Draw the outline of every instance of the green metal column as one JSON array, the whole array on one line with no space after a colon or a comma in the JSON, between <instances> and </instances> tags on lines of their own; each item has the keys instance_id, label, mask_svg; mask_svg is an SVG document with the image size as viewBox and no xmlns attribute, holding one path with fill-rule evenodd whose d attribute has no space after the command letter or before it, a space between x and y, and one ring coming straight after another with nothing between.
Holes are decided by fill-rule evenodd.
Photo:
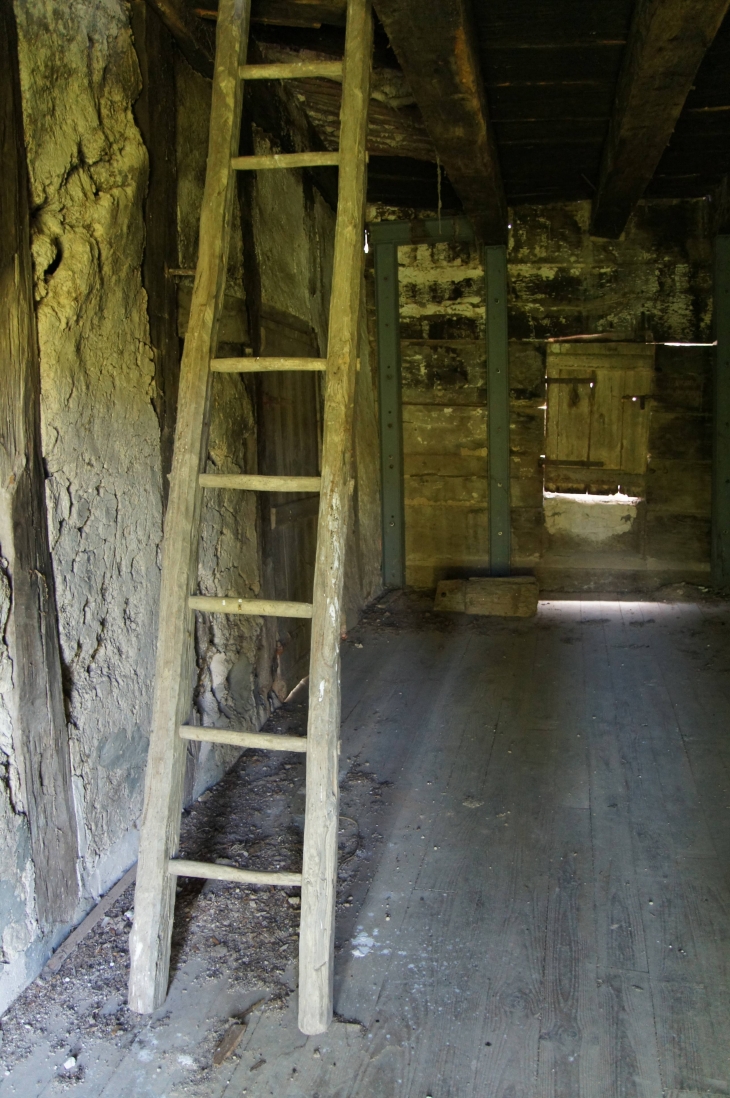
<instances>
[{"instance_id":1,"label":"green metal column","mask_svg":"<svg viewBox=\"0 0 730 1098\"><path fill-rule=\"evenodd\" d=\"M717 342L714 387L714 420L713 443L712 501L712 584L718 587L730 587L730 235L720 235L715 238L714 321Z\"/></svg>"},{"instance_id":2,"label":"green metal column","mask_svg":"<svg viewBox=\"0 0 730 1098\"><path fill-rule=\"evenodd\" d=\"M383 548L383 579L385 587L402 587L405 582L405 548L401 384L401 371L397 243L376 243L375 248L375 284L379 375L380 432L382 484Z\"/></svg>"},{"instance_id":3,"label":"green metal column","mask_svg":"<svg viewBox=\"0 0 730 1098\"><path fill-rule=\"evenodd\" d=\"M489 506L490 569L493 576L507 576L510 571L510 464L507 299L507 271L506 246L486 246L484 254L486 293L487 389Z\"/></svg>"}]
</instances>

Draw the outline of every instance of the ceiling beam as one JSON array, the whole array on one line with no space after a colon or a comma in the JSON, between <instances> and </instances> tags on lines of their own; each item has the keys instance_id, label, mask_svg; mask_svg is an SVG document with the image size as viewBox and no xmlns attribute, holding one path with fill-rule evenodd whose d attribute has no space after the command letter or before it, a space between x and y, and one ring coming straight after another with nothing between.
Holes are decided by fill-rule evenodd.
<instances>
[{"instance_id":1,"label":"ceiling beam","mask_svg":"<svg viewBox=\"0 0 730 1098\"><path fill-rule=\"evenodd\" d=\"M279 25L291 27L318 28L324 25L344 27L346 22L346 8L347 0L253 0L252 4L251 19L252 23ZM217 0L191 0L193 6L192 11L202 19L214 21L217 17Z\"/></svg>"},{"instance_id":2,"label":"ceiling beam","mask_svg":"<svg viewBox=\"0 0 730 1098\"><path fill-rule=\"evenodd\" d=\"M184 56L193 69L205 77L212 78L214 63L214 50L213 41L204 22L197 16L184 0L147 0L148 5L153 9L170 32Z\"/></svg>"},{"instance_id":3,"label":"ceiling beam","mask_svg":"<svg viewBox=\"0 0 730 1098\"><path fill-rule=\"evenodd\" d=\"M616 238L622 233L632 212L652 178L672 134L705 53L712 42L728 9L730 0L637 0L617 87L613 111L603 151L598 186L593 202L592 231L597 236Z\"/></svg>"},{"instance_id":4,"label":"ceiling beam","mask_svg":"<svg viewBox=\"0 0 730 1098\"><path fill-rule=\"evenodd\" d=\"M416 101L444 168L479 239L486 244L504 244L507 238L507 208L495 142L488 116L485 94L466 0L375 0L375 7Z\"/></svg>"}]
</instances>

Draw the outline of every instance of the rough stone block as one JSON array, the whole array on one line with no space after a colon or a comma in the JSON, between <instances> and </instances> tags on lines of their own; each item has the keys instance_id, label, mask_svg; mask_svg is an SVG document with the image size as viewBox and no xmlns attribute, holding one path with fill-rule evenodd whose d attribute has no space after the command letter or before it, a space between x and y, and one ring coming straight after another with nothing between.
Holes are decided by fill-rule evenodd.
<instances>
[{"instance_id":1,"label":"rough stone block","mask_svg":"<svg viewBox=\"0 0 730 1098\"><path fill-rule=\"evenodd\" d=\"M539 594L538 583L534 577L517 576L513 577L492 577L450 580L443 580L438 584L434 606L436 610L450 612L463 612L480 615L530 617L536 614Z\"/></svg>"}]
</instances>

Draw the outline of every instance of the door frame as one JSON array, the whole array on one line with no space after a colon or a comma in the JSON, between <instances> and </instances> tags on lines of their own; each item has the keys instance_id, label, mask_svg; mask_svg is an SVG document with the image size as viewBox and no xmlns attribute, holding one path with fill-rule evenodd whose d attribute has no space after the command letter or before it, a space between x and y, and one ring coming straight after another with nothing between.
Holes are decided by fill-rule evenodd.
<instances>
[{"instance_id":1,"label":"door frame","mask_svg":"<svg viewBox=\"0 0 730 1098\"><path fill-rule=\"evenodd\" d=\"M403 587L405 583L405 526L398 263L398 246L424 243L475 242L475 235L468 220L461 216L417 221L382 221L367 225L369 246L373 248L375 265L375 296L379 390L383 564L383 581L386 588ZM483 260L485 275L487 393L487 457L489 469L489 549L490 569L493 575L508 575L510 568L510 494L509 405L506 246L484 247Z\"/></svg>"}]
</instances>

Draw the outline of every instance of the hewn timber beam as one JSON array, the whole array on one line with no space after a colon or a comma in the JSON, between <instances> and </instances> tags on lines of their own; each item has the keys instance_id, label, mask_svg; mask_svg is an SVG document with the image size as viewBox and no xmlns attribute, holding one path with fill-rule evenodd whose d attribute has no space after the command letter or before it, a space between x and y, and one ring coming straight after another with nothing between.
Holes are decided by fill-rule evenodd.
<instances>
[{"instance_id":1,"label":"hewn timber beam","mask_svg":"<svg viewBox=\"0 0 730 1098\"><path fill-rule=\"evenodd\" d=\"M485 94L466 0L375 0L375 6L418 105L444 168L460 199L478 238L485 244L504 244L507 238L507 209L495 142L488 116Z\"/></svg>"},{"instance_id":2,"label":"hewn timber beam","mask_svg":"<svg viewBox=\"0 0 730 1098\"><path fill-rule=\"evenodd\" d=\"M13 743L21 775L22 804L14 809L25 814L29 825L38 918L44 930L69 922L78 902L76 821L73 801L70 750L64 702L53 569L49 543L44 464L41 446L40 367L34 306L30 234L29 191L15 20L11 0L0 0L0 378L0 556L2 563L3 640L12 684L4 691L4 707L11 723ZM19 850L18 865L24 864Z\"/></svg>"},{"instance_id":3,"label":"hewn timber beam","mask_svg":"<svg viewBox=\"0 0 730 1098\"><path fill-rule=\"evenodd\" d=\"M185 0L145 0L157 14L175 39L179 48L193 69L208 78L212 78L214 54L214 32L211 28L217 18L217 0L202 0L197 6L192 6ZM251 21L266 24L318 28L323 24L344 26L346 0L253 0Z\"/></svg>"},{"instance_id":4,"label":"hewn timber beam","mask_svg":"<svg viewBox=\"0 0 730 1098\"><path fill-rule=\"evenodd\" d=\"M148 152L149 162L148 187L144 205L145 227L145 248L142 272L143 285L147 295L151 345L155 369L155 390L154 407L159 420L163 494L163 504L166 508L172 459L180 362L177 322L177 287L167 271L178 268L176 140L174 62L174 47L172 37L152 7L143 0L132 0L130 7L131 23L143 87L134 105L134 115Z\"/></svg>"},{"instance_id":5,"label":"hewn timber beam","mask_svg":"<svg viewBox=\"0 0 730 1098\"><path fill-rule=\"evenodd\" d=\"M187 4L185 0L147 0L148 4L157 14L173 36L186 59L193 69L208 78L212 78L214 53L213 40L204 23Z\"/></svg>"},{"instance_id":6,"label":"hewn timber beam","mask_svg":"<svg viewBox=\"0 0 730 1098\"><path fill-rule=\"evenodd\" d=\"M729 0L637 0L618 84L613 112L604 148L598 186L593 205L592 231L595 235L612 238L620 236L636 204L642 196L654 173L671 136L704 55L713 40L728 9Z\"/></svg>"}]
</instances>

